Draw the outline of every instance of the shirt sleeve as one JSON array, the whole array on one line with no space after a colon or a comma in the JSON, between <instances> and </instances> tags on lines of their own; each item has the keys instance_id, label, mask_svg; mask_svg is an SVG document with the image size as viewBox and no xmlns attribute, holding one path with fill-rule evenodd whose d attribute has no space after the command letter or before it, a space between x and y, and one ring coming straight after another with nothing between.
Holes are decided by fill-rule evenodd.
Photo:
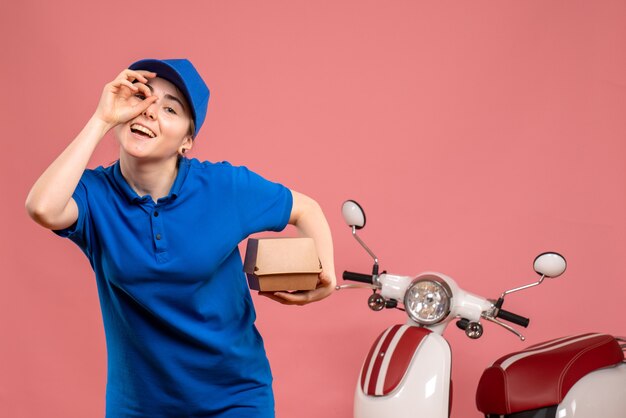
<instances>
[{"instance_id":1,"label":"shirt sleeve","mask_svg":"<svg viewBox=\"0 0 626 418\"><path fill-rule=\"evenodd\" d=\"M81 178L72 196L78 207L78 218L74 224L66 228L59 230L53 230L54 233L61 237L68 238L78 245L85 254L89 257L91 246L91 229L89 219L89 213L87 201L87 188L82 179Z\"/></svg>"},{"instance_id":2,"label":"shirt sleeve","mask_svg":"<svg viewBox=\"0 0 626 418\"><path fill-rule=\"evenodd\" d=\"M242 230L246 236L255 233L265 231L282 231L288 223L291 213L293 202L293 198L290 190L282 184L270 181L242 166L236 168L236 198Z\"/></svg>"}]
</instances>

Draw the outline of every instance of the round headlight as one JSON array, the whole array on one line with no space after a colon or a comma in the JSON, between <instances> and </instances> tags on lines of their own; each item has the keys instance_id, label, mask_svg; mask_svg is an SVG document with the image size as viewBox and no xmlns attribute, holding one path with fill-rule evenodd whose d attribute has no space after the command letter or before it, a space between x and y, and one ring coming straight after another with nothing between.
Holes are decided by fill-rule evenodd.
<instances>
[{"instance_id":1,"label":"round headlight","mask_svg":"<svg viewBox=\"0 0 626 418\"><path fill-rule=\"evenodd\" d=\"M405 294L404 301L405 309L411 319L418 323L425 325L430 325L438 323L447 317L450 311L450 300L452 296L450 288L445 282L435 277L430 277L417 280L412 283L408 288Z\"/></svg>"}]
</instances>

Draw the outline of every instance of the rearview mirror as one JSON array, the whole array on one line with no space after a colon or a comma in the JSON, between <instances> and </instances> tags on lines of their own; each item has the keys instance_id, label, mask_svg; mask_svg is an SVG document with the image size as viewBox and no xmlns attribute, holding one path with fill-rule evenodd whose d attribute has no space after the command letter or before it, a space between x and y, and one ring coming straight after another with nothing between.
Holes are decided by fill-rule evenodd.
<instances>
[{"instance_id":1,"label":"rearview mirror","mask_svg":"<svg viewBox=\"0 0 626 418\"><path fill-rule=\"evenodd\" d=\"M553 252L547 252L537 256L533 263L533 267L536 272L541 275L546 277L553 278L560 276L566 269L566 261L564 257L557 253Z\"/></svg>"},{"instance_id":2,"label":"rearview mirror","mask_svg":"<svg viewBox=\"0 0 626 418\"><path fill-rule=\"evenodd\" d=\"M348 200L343 203L342 208L342 214L345 221L348 226L353 227L357 229L362 229L365 225L366 221L365 214L363 210L359 204L355 201L351 200Z\"/></svg>"}]
</instances>

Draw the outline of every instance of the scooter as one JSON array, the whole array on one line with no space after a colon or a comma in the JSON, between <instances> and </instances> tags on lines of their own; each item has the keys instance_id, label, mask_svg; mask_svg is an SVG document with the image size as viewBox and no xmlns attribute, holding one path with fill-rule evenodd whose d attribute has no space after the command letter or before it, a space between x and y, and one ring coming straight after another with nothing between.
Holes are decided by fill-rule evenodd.
<instances>
[{"instance_id":1,"label":"scooter","mask_svg":"<svg viewBox=\"0 0 626 418\"><path fill-rule=\"evenodd\" d=\"M524 327L529 326L529 319L502 309L506 295L541 285L545 279L559 277L566 270L566 261L560 254L552 252L540 254L534 261L533 266L540 279L533 283L505 291L496 301L464 291L451 277L435 272L425 272L414 277L379 272L378 259L356 233L366 225L365 213L357 202L349 200L342 205L342 214L354 237L375 261L370 275L345 271L342 278L361 283L339 285L336 289L363 288L373 290L367 304L371 310L398 309L405 311L408 317L406 324L391 326L375 340L363 364L355 392L354 418L449 418L451 406L451 348L442 333L453 320L471 340L483 336L483 322L494 323L513 333L523 341L525 336L504 321ZM488 418L626 418L626 365L624 357L626 339L599 333L587 333L547 341L501 357L485 370L479 382L476 397L477 408Z\"/></svg>"}]
</instances>

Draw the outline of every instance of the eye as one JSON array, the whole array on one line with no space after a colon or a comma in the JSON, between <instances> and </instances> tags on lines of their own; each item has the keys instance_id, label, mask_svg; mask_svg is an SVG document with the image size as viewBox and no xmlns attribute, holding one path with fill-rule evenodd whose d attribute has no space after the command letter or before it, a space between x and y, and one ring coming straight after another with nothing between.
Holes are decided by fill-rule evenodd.
<instances>
[{"instance_id":1,"label":"eye","mask_svg":"<svg viewBox=\"0 0 626 418\"><path fill-rule=\"evenodd\" d=\"M138 93L133 96L136 97L142 100L146 99L145 98L145 94L144 96L142 93Z\"/></svg>"},{"instance_id":2,"label":"eye","mask_svg":"<svg viewBox=\"0 0 626 418\"><path fill-rule=\"evenodd\" d=\"M174 109L170 107L167 107L165 108L166 112L174 114L177 114L175 110Z\"/></svg>"}]
</instances>

